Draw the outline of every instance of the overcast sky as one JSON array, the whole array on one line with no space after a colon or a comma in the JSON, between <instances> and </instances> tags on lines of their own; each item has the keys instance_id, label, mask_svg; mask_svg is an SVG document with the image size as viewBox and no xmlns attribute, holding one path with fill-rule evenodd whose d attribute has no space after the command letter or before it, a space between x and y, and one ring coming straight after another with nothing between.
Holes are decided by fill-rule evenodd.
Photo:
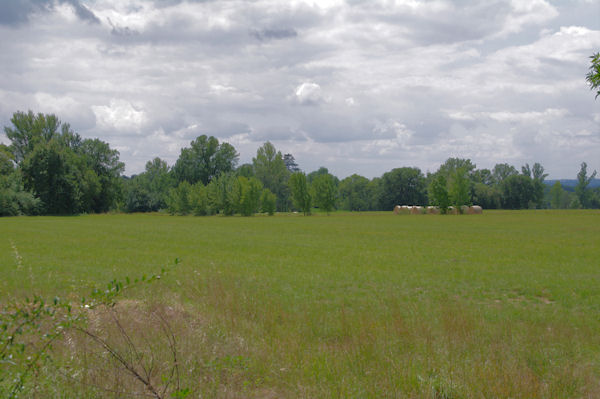
<instances>
[{"instance_id":1,"label":"overcast sky","mask_svg":"<svg viewBox=\"0 0 600 399\"><path fill-rule=\"evenodd\" d=\"M269 139L282 153L292 153L301 168L308 173L323 165L340 178L356 173L372 178L396 167L413 166L432 172L449 157L469 158L481 169L504 161L519 167L525 163L541 162L552 178L575 178L582 160L600 172L600 96L596 102L585 80L592 54L600 50L600 0L429 1L411 0L382 1L342 0L300 1L56 0L0 0L0 126L8 126L11 115L18 110L56 114L85 138L97 137L119 150L128 174L140 173L147 161L157 156L173 165L183 147L202 133L232 144L240 154L240 163L250 162L258 147ZM0 142L9 143L2 132Z\"/></svg>"}]
</instances>

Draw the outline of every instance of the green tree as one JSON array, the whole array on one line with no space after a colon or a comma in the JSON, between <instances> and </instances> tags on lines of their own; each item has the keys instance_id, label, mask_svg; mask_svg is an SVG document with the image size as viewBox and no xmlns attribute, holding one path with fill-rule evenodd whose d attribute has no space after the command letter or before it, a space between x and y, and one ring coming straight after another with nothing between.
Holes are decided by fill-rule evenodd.
<instances>
[{"instance_id":1,"label":"green tree","mask_svg":"<svg viewBox=\"0 0 600 399\"><path fill-rule=\"evenodd\" d=\"M43 210L47 213L58 214L69 214L81 212L104 212L114 206L122 196L120 175L124 169L124 164L120 162L118 151L111 149L108 144L96 139L83 139L76 133L71 130L69 124L61 123L55 115L34 114L30 110L28 113L16 112L11 119L13 127L5 127L5 131L11 142L10 148L19 168L22 173L24 186L42 201Z\"/></svg>"},{"instance_id":2,"label":"green tree","mask_svg":"<svg viewBox=\"0 0 600 399\"><path fill-rule=\"evenodd\" d=\"M35 114L31 110L26 113L19 111L14 113L11 119L12 127L4 127L4 132L11 142L11 149L17 163L22 163L27 155L32 152L35 146L40 143L45 143L49 141L59 133L61 128L61 122L55 115ZM68 124L65 129L69 130Z\"/></svg>"},{"instance_id":3,"label":"green tree","mask_svg":"<svg viewBox=\"0 0 600 399\"><path fill-rule=\"evenodd\" d=\"M342 210L343 209L350 211L363 211L371 209L370 206L371 202L371 194L369 188L369 180L365 177L355 174L347 177L340 182L339 187L339 192Z\"/></svg>"},{"instance_id":4,"label":"green tree","mask_svg":"<svg viewBox=\"0 0 600 399\"><path fill-rule=\"evenodd\" d=\"M501 184L503 180L509 177L509 176L518 175L518 172L515 167L506 163L501 164L496 164L492 172L492 179L494 184Z\"/></svg>"},{"instance_id":5,"label":"green tree","mask_svg":"<svg viewBox=\"0 0 600 399\"><path fill-rule=\"evenodd\" d=\"M550 202L551 208L556 209L561 209L566 207L563 201L565 191L562 187L560 181L556 181L552 187L550 191L550 198L551 198Z\"/></svg>"},{"instance_id":6,"label":"green tree","mask_svg":"<svg viewBox=\"0 0 600 399\"><path fill-rule=\"evenodd\" d=\"M3 144L0 144L0 176L5 175L11 174L14 170L14 157L9 147Z\"/></svg>"},{"instance_id":7,"label":"green tree","mask_svg":"<svg viewBox=\"0 0 600 399\"><path fill-rule=\"evenodd\" d=\"M493 184L493 180L492 173L489 169L482 169L474 170L471 175L471 180L475 183L480 183L488 186Z\"/></svg>"},{"instance_id":8,"label":"green tree","mask_svg":"<svg viewBox=\"0 0 600 399\"><path fill-rule=\"evenodd\" d=\"M0 216L34 215L41 211L41 203L39 199L35 198L31 192L25 190L22 181L21 175L19 170L13 170L9 171L5 169L0 174Z\"/></svg>"},{"instance_id":9,"label":"green tree","mask_svg":"<svg viewBox=\"0 0 600 399\"><path fill-rule=\"evenodd\" d=\"M167 208L170 214L187 215L191 213L192 209L192 204L190 200L190 196L192 189L192 185L186 181L182 181L177 187L170 189L169 194L167 198Z\"/></svg>"},{"instance_id":10,"label":"green tree","mask_svg":"<svg viewBox=\"0 0 600 399\"><path fill-rule=\"evenodd\" d=\"M120 177L124 170L124 163L119 160L119 152L110 148L109 144L98 139L86 139L81 141L81 145L72 149L78 157L82 158L85 166L81 167L86 169L90 181L95 179L90 173L91 171L97 177L99 186L98 192L89 199L91 210L95 212L105 212L112 208L122 196L122 186ZM71 136L70 132L61 136L64 139ZM73 136L78 141L79 135Z\"/></svg>"},{"instance_id":11,"label":"green tree","mask_svg":"<svg viewBox=\"0 0 600 399\"><path fill-rule=\"evenodd\" d=\"M529 209L536 197L534 184L532 179L528 176L516 174L518 175L511 175L502 180L500 187L502 195L502 207L506 209Z\"/></svg>"},{"instance_id":12,"label":"green tree","mask_svg":"<svg viewBox=\"0 0 600 399\"><path fill-rule=\"evenodd\" d=\"M209 202L212 208L216 211L228 216L232 215L237 211L240 192L239 187L236 187L237 177L232 173L221 174L211 181L207 187Z\"/></svg>"},{"instance_id":13,"label":"green tree","mask_svg":"<svg viewBox=\"0 0 600 399\"><path fill-rule=\"evenodd\" d=\"M590 65L588 74L586 75L586 79L589 85L591 90L597 90L595 98L597 98L600 94L600 51L590 56L591 61L591 65Z\"/></svg>"},{"instance_id":14,"label":"green tree","mask_svg":"<svg viewBox=\"0 0 600 399\"><path fill-rule=\"evenodd\" d=\"M448 193L451 204L462 213L462 205L471 205L470 181L467 175L467 169L464 167L459 167L452 172L448 184Z\"/></svg>"},{"instance_id":15,"label":"green tree","mask_svg":"<svg viewBox=\"0 0 600 399\"><path fill-rule=\"evenodd\" d=\"M538 163L534 163L533 168L530 167L529 164L525 164L522 168L522 174L531 178L533 183L533 191L534 195L532 200L535 204L537 208L541 208L543 203L544 197L544 192L545 186L544 181L548 174L544 173L544 169L542 165Z\"/></svg>"},{"instance_id":16,"label":"green tree","mask_svg":"<svg viewBox=\"0 0 600 399\"><path fill-rule=\"evenodd\" d=\"M192 185L188 195L191 213L196 216L204 216L213 214L213 210L210 204L208 196L208 191L207 187L203 185L199 182L195 183L197 184Z\"/></svg>"},{"instance_id":17,"label":"green tree","mask_svg":"<svg viewBox=\"0 0 600 399\"><path fill-rule=\"evenodd\" d=\"M262 192L260 201L261 205L261 210L271 216L274 215L276 208L276 202L277 198L269 189L265 188Z\"/></svg>"},{"instance_id":18,"label":"green tree","mask_svg":"<svg viewBox=\"0 0 600 399\"><path fill-rule=\"evenodd\" d=\"M433 178L429 186L428 193L429 191L429 197L431 204L439 207L441 213L446 214L451 203L450 198L447 187L447 182L446 177L442 174L436 174Z\"/></svg>"},{"instance_id":19,"label":"green tree","mask_svg":"<svg viewBox=\"0 0 600 399\"><path fill-rule=\"evenodd\" d=\"M276 195L277 199L277 209L280 211L286 211L288 208L289 196L289 190L288 181L290 177L290 173L286 167L281 152L277 151L271 142L267 142L258 149L256 157L253 160L253 164L255 176L262 182L263 186Z\"/></svg>"},{"instance_id":20,"label":"green tree","mask_svg":"<svg viewBox=\"0 0 600 399\"><path fill-rule=\"evenodd\" d=\"M303 172L296 172L291 175L289 182L292 195L292 199L295 207L304 213L305 216L310 214L311 206L312 202L312 198L308 188L306 176Z\"/></svg>"},{"instance_id":21,"label":"green tree","mask_svg":"<svg viewBox=\"0 0 600 399\"><path fill-rule=\"evenodd\" d=\"M193 184L199 181L206 186L216 177L223 173L234 172L239 156L234 147L227 143L219 143L218 139L212 136L201 135L190 143L190 147L182 149L180 155L173 168L173 172L178 182L186 181Z\"/></svg>"},{"instance_id":22,"label":"green tree","mask_svg":"<svg viewBox=\"0 0 600 399\"><path fill-rule=\"evenodd\" d=\"M502 198L501 193L497 185L490 185L482 183L475 183L473 187L473 203L481 206L485 209L497 209L502 207Z\"/></svg>"},{"instance_id":23,"label":"green tree","mask_svg":"<svg viewBox=\"0 0 600 399\"><path fill-rule=\"evenodd\" d=\"M293 155L291 154L285 154L283 157L284 162L286 166L286 167L290 173L294 173L300 171L300 169L297 164Z\"/></svg>"},{"instance_id":24,"label":"green tree","mask_svg":"<svg viewBox=\"0 0 600 399\"><path fill-rule=\"evenodd\" d=\"M443 174L449 181L451 176L459 169L462 169L466 174L470 176L476 169L476 165L472 163L471 159L453 158L448 158L440 167L437 173Z\"/></svg>"},{"instance_id":25,"label":"green tree","mask_svg":"<svg viewBox=\"0 0 600 399\"><path fill-rule=\"evenodd\" d=\"M248 178L255 177L254 169L253 168L252 164L250 164L246 163L246 164L241 165L237 168L236 173L237 176L242 176Z\"/></svg>"},{"instance_id":26,"label":"green tree","mask_svg":"<svg viewBox=\"0 0 600 399\"><path fill-rule=\"evenodd\" d=\"M587 177L587 162L582 162L580 170L577 176L577 183L575 187L575 193L580 203L583 208L589 208L591 205L591 201L592 193L588 190L588 186L595 177L597 173L595 170L591 175L592 176Z\"/></svg>"},{"instance_id":27,"label":"green tree","mask_svg":"<svg viewBox=\"0 0 600 399\"><path fill-rule=\"evenodd\" d=\"M380 198L380 209L391 210L397 205L424 205L426 202L426 180L419 168L402 167L404 168L397 168L383 174L381 179Z\"/></svg>"},{"instance_id":28,"label":"green tree","mask_svg":"<svg viewBox=\"0 0 600 399\"><path fill-rule=\"evenodd\" d=\"M370 210L386 210L381 207L381 201L383 194L383 189L382 178L376 177L369 181L367 188L368 195L369 199L369 203L368 208Z\"/></svg>"},{"instance_id":29,"label":"green tree","mask_svg":"<svg viewBox=\"0 0 600 399\"><path fill-rule=\"evenodd\" d=\"M330 174L321 174L314 179L311 185L311 189L315 204L319 209L324 211L328 214L335 209L335 205L337 197L337 191L338 191L333 178Z\"/></svg>"},{"instance_id":30,"label":"green tree","mask_svg":"<svg viewBox=\"0 0 600 399\"><path fill-rule=\"evenodd\" d=\"M330 174L327 168L322 166L317 170L307 174L307 181L309 185L313 183L314 180L318 177L322 175L330 175L333 179L335 185L338 186L339 182L338 178Z\"/></svg>"},{"instance_id":31,"label":"green tree","mask_svg":"<svg viewBox=\"0 0 600 399\"><path fill-rule=\"evenodd\" d=\"M144 172L131 178L126 180L125 186L126 196L126 210L129 212L151 212L166 208L166 204L170 189L175 187L175 180L167 163L157 157L146 163Z\"/></svg>"},{"instance_id":32,"label":"green tree","mask_svg":"<svg viewBox=\"0 0 600 399\"><path fill-rule=\"evenodd\" d=\"M249 178L239 176L236 181L237 203L238 201L237 208L243 216L251 216L259 210L261 196L263 189L262 183L257 179L253 177Z\"/></svg>"}]
</instances>

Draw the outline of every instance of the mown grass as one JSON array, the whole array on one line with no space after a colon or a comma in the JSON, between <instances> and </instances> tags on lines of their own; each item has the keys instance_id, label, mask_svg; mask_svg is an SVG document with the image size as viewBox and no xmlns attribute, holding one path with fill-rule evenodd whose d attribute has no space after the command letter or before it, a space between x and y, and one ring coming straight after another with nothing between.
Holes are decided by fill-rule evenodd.
<instances>
[{"instance_id":1,"label":"mown grass","mask_svg":"<svg viewBox=\"0 0 600 399\"><path fill-rule=\"evenodd\" d=\"M86 294L90 288L112 279L154 273L177 257L183 262L162 282L131 293L135 311L168 306L173 323L186 372L182 382L194 391L193 397L328 397L531 398L600 397L600 211L490 211L480 215L451 216L335 213L329 216L280 215L273 217L173 217L162 215L97 215L72 217L1 218L0 224L0 262L3 278L0 284L0 297L24 295L33 290L51 296L62 293ZM53 386L68 397L88 393L91 387L58 379Z\"/></svg>"}]
</instances>

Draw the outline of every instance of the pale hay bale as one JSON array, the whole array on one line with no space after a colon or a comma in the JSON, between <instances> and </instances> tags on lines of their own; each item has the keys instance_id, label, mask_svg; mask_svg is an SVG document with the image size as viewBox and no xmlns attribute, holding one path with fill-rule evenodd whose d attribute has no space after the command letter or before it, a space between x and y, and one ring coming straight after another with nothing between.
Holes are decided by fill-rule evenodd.
<instances>
[{"instance_id":1,"label":"pale hay bale","mask_svg":"<svg viewBox=\"0 0 600 399\"><path fill-rule=\"evenodd\" d=\"M397 215L398 214L399 214L402 208L400 207L402 206L396 205L394 208L393 213Z\"/></svg>"},{"instance_id":2,"label":"pale hay bale","mask_svg":"<svg viewBox=\"0 0 600 399\"><path fill-rule=\"evenodd\" d=\"M462 214L464 214L468 212L469 206L464 205L463 204L460 208Z\"/></svg>"},{"instance_id":3,"label":"pale hay bale","mask_svg":"<svg viewBox=\"0 0 600 399\"><path fill-rule=\"evenodd\" d=\"M420 206L413 206L410 211L410 213L414 215L422 213L421 208Z\"/></svg>"},{"instance_id":4,"label":"pale hay bale","mask_svg":"<svg viewBox=\"0 0 600 399\"><path fill-rule=\"evenodd\" d=\"M440 214L440 211L438 207L434 206L428 206L427 209L427 213L430 214Z\"/></svg>"},{"instance_id":5,"label":"pale hay bale","mask_svg":"<svg viewBox=\"0 0 600 399\"><path fill-rule=\"evenodd\" d=\"M469 208L468 213L471 214L482 214L482 207L477 205L475 205L470 207Z\"/></svg>"}]
</instances>

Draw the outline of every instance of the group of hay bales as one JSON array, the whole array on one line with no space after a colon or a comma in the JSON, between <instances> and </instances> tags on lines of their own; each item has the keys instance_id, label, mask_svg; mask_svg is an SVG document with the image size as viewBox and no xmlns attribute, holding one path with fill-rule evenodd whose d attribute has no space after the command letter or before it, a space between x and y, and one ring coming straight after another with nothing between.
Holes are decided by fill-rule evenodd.
<instances>
[{"instance_id":1,"label":"group of hay bales","mask_svg":"<svg viewBox=\"0 0 600 399\"><path fill-rule=\"evenodd\" d=\"M397 205L394 209L394 214L411 214L415 215L422 214L440 214L441 212L438 206L429 206L425 207L419 206ZM482 214L482 207L477 205L469 206L463 205L459 209L455 207L451 206L448 209L448 214Z\"/></svg>"}]
</instances>

